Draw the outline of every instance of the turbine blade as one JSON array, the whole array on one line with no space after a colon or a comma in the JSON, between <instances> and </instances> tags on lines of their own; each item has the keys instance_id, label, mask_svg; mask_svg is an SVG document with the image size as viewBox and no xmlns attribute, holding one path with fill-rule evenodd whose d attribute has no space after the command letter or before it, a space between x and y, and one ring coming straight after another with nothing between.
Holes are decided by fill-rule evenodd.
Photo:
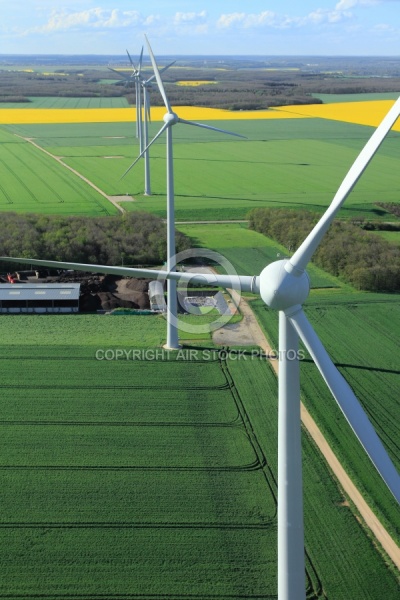
<instances>
[{"instance_id":1,"label":"turbine blade","mask_svg":"<svg viewBox=\"0 0 400 600\"><path fill-rule=\"evenodd\" d=\"M313 359L327 385L351 427L382 478L396 499L400 504L400 477L376 432L350 386L335 366L304 313L301 309L298 313L287 315Z\"/></svg>"},{"instance_id":2,"label":"turbine blade","mask_svg":"<svg viewBox=\"0 0 400 600\"><path fill-rule=\"evenodd\" d=\"M165 90L156 61L149 42L146 35L145 37L146 41L153 68L156 80L162 97L165 105L167 109L168 113L172 114L172 110L167 96Z\"/></svg>"},{"instance_id":3,"label":"turbine blade","mask_svg":"<svg viewBox=\"0 0 400 600\"><path fill-rule=\"evenodd\" d=\"M126 50L126 52L128 56L131 66L135 69L134 66L134 64L130 54L128 50Z\"/></svg>"},{"instance_id":4,"label":"turbine blade","mask_svg":"<svg viewBox=\"0 0 400 600\"><path fill-rule=\"evenodd\" d=\"M303 272L337 213L347 197L377 151L399 116L400 112L400 96L384 118L354 162L340 186L331 204L320 220L290 259L290 264L295 271L299 272Z\"/></svg>"},{"instance_id":5,"label":"turbine blade","mask_svg":"<svg viewBox=\"0 0 400 600\"><path fill-rule=\"evenodd\" d=\"M258 277L231 275L222 275L210 273L186 273L171 271L134 268L105 265L97 265L58 261L23 258L5 257L0 257L0 261L27 264L59 269L66 269L84 272L102 273L118 275L137 278L162 279L170 279L187 283L195 283L199 285L227 288L232 288L244 291L251 291L258 288Z\"/></svg>"},{"instance_id":6,"label":"turbine blade","mask_svg":"<svg viewBox=\"0 0 400 600\"><path fill-rule=\"evenodd\" d=\"M146 113L148 122L152 123L151 122L151 109L150 100L148 92L144 94L144 98L145 108Z\"/></svg>"},{"instance_id":7,"label":"turbine blade","mask_svg":"<svg viewBox=\"0 0 400 600\"><path fill-rule=\"evenodd\" d=\"M177 62L175 61L172 62L160 69L159 70L160 75ZM151 77L144 82L146 85L152 82L155 78L155 74L154 73Z\"/></svg>"},{"instance_id":8,"label":"turbine blade","mask_svg":"<svg viewBox=\"0 0 400 600\"><path fill-rule=\"evenodd\" d=\"M112 71L122 77L129 81L130 77L130 76L124 73L110 67L107 68L111 71Z\"/></svg>"},{"instance_id":9,"label":"turbine blade","mask_svg":"<svg viewBox=\"0 0 400 600\"><path fill-rule=\"evenodd\" d=\"M178 121L181 123L211 130L230 135L238 137L245 139L247 139L245 136L232 132L211 126L200 123L189 121L178 117Z\"/></svg>"},{"instance_id":10,"label":"turbine blade","mask_svg":"<svg viewBox=\"0 0 400 600\"><path fill-rule=\"evenodd\" d=\"M147 146L139 155L126 171L124 173L120 178L120 180L124 178L127 174L147 151L154 142L159 138L169 125L168 124L164 124L157 134L155 136Z\"/></svg>"},{"instance_id":11,"label":"turbine blade","mask_svg":"<svg viewBox=\"0 0 400 600\"><path fill-rule=\"evenodd\" d=\"M142 46L140 55L138 64L138 68L137 70L139 76L141 73L142 66L143 54L143 50L144 50L143 46Z\"/></svg>"}]
</instances>

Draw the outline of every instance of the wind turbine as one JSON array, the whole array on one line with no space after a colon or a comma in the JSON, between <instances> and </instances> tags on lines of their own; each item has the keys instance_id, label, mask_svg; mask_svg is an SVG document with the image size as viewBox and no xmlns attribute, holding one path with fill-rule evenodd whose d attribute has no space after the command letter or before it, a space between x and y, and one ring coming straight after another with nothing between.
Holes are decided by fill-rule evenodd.
<instances>
[{"instance_id":1,"label":"wind turbine","mask_svg":"<svg viewBox=\"0 0 400 600\"><path fill-rule=\"evenodd\" d=\"M145 165L145 188L144 195L148 196L151 195L150 167L149 152L148 147L149 143L148 126L149 122L151 122L151 109L149 91L156 76L153 74L150 78L146 79L142 78L140 80L143 93L143 103L144 121L142 129L143 135L143 146L145 149L143 153ZM173 65L177 61L174 61L159 70L160 75Z\"/></svg>"},{"instance_id":2,"label":"wind turbine","mask_svg":"<svg viewBox=\"0 0 400 600\"><path fill-rule=\"evenodd\" d=\"M129 84L134 77L135 85L136 119L136 135L140 141L139 152L143 154L145 165L145 186L144 195L151 196L150 166L149 153L147 147L149 142L148 125L151 120L151 109L149 91L155 78L154 74L146 80L141 73L143 47L141 53L137 69L135 67L133 61L127 49L127 53L133 70L133 73L129 76L121 72L109 67L110 70L125 78ZM173 65L177 61L173 61L158 71L161 74ZM140 87L143 93L140 93Z\"/></svg>"},{"instance_id":3,"label":"wind turbine","mask_svg":"<svg viewBox=\"0 0 400 600\"><path fill-rule=\"evenodd\" d=\"M176 273L173 268L163 271L29 259L1 257L0 260L43 266L137 277L166 279L175 282L179 280L213 286L241 288L245 291L258 292L268 308L279 311L279 345L278 486L278 600L305 600L305 575L301 459L300 374L298 351L299 337L308 350L332 394L361 444L394 497L400 502L400 477L377 434L351 388L333 363L307 318L302 307L309 293L309 280L305 269L338 211L373 157L400 114L400 97L375 131L351 167L328 208L311 232L290 259L278 260L265 267L258 277L209 274ZM168 112L163 130L167 128L169 122L176 118Z\"/></svg>"},{"instance_id":4,"label":"wind turbine","mask_svg":"<svg viewBox=\"0 0 400 600\"><path fill-rule=\"evenodd\" d=\"M128 50L126 50L132 69L132 74L128 75L115 69L107 67L112 71L123 77L128 84L134 81L135 93L136 115L136 136L139 140L141 153L143 149L142 117L141 96L141 87L140 83L143 54L143 47L142 47L137 66L136 68Z\"/></svg>"},{"instance_id":5,"label":"wind turbine","mask_svg":"<svg viewBox=\"0 0 400 600\"><path fill-rule=\"evenodd\" d=\"M125 172L120 179L124 178L142 156L146 154L153 143L166 131L167 182L167 272L175 271L175 257L176 253L175 238L174 182L173 155L173 142L172 127L178 123L199 127L239 137L243 137L241 135L207 125L182 119L173 111L167 96L155 58L150 45L146 36L145 37L152 64L156 80L167 111L163 118L164 124L151 142L147 144L145 148ZM179 349L179 344L177 324L177 301L176 280L169 278L167 282L168 303L167 308L167 337L166 348L173 349Z\"/></svg>"}]
</instances>

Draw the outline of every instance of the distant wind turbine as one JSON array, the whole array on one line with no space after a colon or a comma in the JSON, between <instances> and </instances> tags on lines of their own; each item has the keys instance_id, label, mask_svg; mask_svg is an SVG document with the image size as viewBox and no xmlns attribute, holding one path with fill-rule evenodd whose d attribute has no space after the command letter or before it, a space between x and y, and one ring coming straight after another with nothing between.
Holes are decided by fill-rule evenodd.
<instances>
[{"instance_id":1,"label":"distant wind turbine","mask_svg":"<svg viewBox=\"0 0 400 600\"><path fill-rule=\"evenodd\" d=\"M151 196L151 186L149 152L148 148L149 140L148 126L151 121L151 108L149 91L151 88L155 78L154 74L146 80L141 73L143 48L139 59L138 68L136 68L128 51L127 52L133 71L130 76L109 67L109 69L122 76L130 83L134 77L136 97L135 99L136 105L136 136L140 140L139 151L144 157L145 169L145 183L144 196ZM160 75L177 62L173 61L159 70ZM140 86L143 93L140 93Z\"/></svg>"},{"instance_id":2,"label":"distant wind turbine","mask_svg":"<svg viewBox=\"0 0 400 600\"><path fill-rule=\"evenodd\" d=\"M129 84L133 83L135 90L136 119L136 136L139 140L141 153L143 149L142 117L141 96L141 87L140 83L143 55L143 47L142 47L137 66L136 67L128 50L126 50L127 55L132 68L132 73L129 75L121 71L108 67L112 71L125 79L126 83Z\"/></svg>"}]
</instances>

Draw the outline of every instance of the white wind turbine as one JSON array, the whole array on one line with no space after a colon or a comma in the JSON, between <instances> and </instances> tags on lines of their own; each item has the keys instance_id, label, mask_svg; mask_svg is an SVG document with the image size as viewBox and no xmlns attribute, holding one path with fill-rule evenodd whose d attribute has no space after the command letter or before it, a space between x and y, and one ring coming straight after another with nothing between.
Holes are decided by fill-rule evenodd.
<instances>
[{"instance_id":1,"label":"white wind turbine","mask_svg":"<svg viewBox=\"0 0 400 600\"><path fill-rule=\"evenodd\" d=\"M148 126L151 121L151 110L149 90L156 76L154 75L147 79L141 78L140 82L143 92L143 107L144 117L142 129L143 141L140 151L140 153L144 147L143 155L145 164L145 188L144 195L149 196L151 195L150 164L148 144L149 146L149 141ZM172 66L177 61L174 61L159 70L160 75Z\"/></svg>"},{"instance_id":2,"label":"white wind turbine","mask_svg":"<svg viewBox=\"0 0 400 600\"><path fill-rule=\"evenodd\" d=\"M369 140L353 164L339 188L331 204L309 235L290 259L279 260L265 267L258 277L209 274L178 273L171 269L166 272L153 270L59 262L54 261L3 257L0 260L43 266L136 277L157 278L230 288L234 287L259 293L266 305L279 312L279 397L278 454L278 600L305 600L305 573L301 460L300 383L299 375L298 344L300 338L308 350L332 394L361 444L394 497L400 502L400 478L383 445L351 388L333 363L304 313L302 306L309 293L309 281L305 269L334 218L400 114L400 97ZM170 120L177 118L168 113L165 128Z\"/></svg>"},{"instance_id":3,"label":"white wind turbine","mask_svg":"<svg viewBox=\"0 0 400 600\"><path fill-rule=\"evenodd\" d=\"M134 79L135 85L136 119L136 137L140 139L139 152L143 155L144 159L145 167L144 171L145 175L145 185L144 196L151 196L150 164L148 147L149 139L148 126L151 121L151 108L149 91L155 78L155 74L147 79L144 78L141 73L143 49L142 49L138 65L136 69L128 50L127 52L133 71L129 76L119 71L109 67L110 70L125 78L128 84ZM173 61L159 70L160 75L171 67L177 61ZM143 94L140 93L140 87Z\"/></svg>"},{"instance_id":4,"label":"white wind turbine","mask_svg":"<svg viewBox=\"0 0 400 600\"><path fill-rule=\"evenodd\" d=\"M167 111L163 118L164 124L151 142L146 145L137 158L124 173L121 178L125 177L142 156L146 154L153 143L166 131L167 188L167 272L175 271L175 257L176 253L175 238L174 181L173 156L173 143L172 126L181 123L188 125L195 126L239 137L244 137L240 135L207 125L186 120L179 117L172 109L166 93L156 61L150 45L146 36L145 37L156 80ZM179 344L177 322L177 301L176 280L169 278L167 282L167 292L168 296L167 313L167 335L166 348L171 349L179 349Z\"/></svg>"},{"instance_id":5,"label":"white wind turbine","mask_svg":"<svg viewBox=\"0 0 400 600\"><path fill-rule=\"evenodd\" d=\"M142 47L137 66L136 68L128 50L126 50L127 55L132 68L132 74L128 75L121 71L108 67L109 69L125 79L128 85L133 81L135 89L136 120L136 136L139 140L141 153L143 149L142 117L141 85L140 84L143 55L143 47Z\"/></svg>"}]
</instances>

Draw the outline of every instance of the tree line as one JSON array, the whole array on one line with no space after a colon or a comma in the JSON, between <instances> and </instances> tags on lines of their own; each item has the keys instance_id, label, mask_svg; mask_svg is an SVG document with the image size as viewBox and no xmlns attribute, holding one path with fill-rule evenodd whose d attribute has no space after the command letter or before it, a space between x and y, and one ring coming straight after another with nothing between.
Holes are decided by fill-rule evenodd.
<instances>
[{"instance_id":1,"label":"tree line","mask_svg":"<svg viewBox=\"0 0 400 600\"><path fill-rule=\"evenodd\" d=\"M313 263L330 273L350 283L359 290L382 292L400 292L400 248L350 222L335 221L327 232L313 257ZM249 213L249 227L254 230L274 239L289 249L291 255L295 251L308 234L319 219L319 215L306 211L293 211L281 209L255 209Z\"/></svg>"},{"instance_id":2,"label":"tree line","mask_svg":"<svg viewBox=\"0 0 400 600\"><path fill-rule=\"evenodd\" d=\"M84 217L7 213L3 213L0 222L0 255L4 256L45 259L59 261L92 263L110 265L153 265L163 263L167 258L166 224L157 216L140 211L113 217ZM189 238L177 230L176 235L177 253L191 247ZM17 268L10 263L2 263L2 272Z\"/></svg>"},{"instance_id":3,"label":"tree line","mask_svg":"<svg viewBox=\"0 0 400 600\"><path fill-rule=\"evenodd\" d=\"M173 66L162 74L171 104L176 106L183 105L211 107L234 110L255 110L284 105L322 103L314 94L339 94L385 92L400 92L400 82L398 77L361 77L344 76L337 73L315 73L303 70L304 66L298 70L271 70L260 68L220 68L212 66L187 67L183 70ZM79 70L75 68L64 68L49 74L37 72L21 72L0 70L0 102L29 102L30 97L125 97L131 105L135 104L135 95L133 85L127 86L123 74L118 82L118 74L111 72L106 68L95 69L85 67ZM151 101L153 106L160 106L164 103L155 84L151 92ZM184 86L176 85L180 80L191 81L208 81L209 84L198 86ZM144 76L150 76L151 70L146 68ZM114 79L115 84L103 83ZM126 75L130 71L122 71Z\"/></svg>"}]
</instances>

